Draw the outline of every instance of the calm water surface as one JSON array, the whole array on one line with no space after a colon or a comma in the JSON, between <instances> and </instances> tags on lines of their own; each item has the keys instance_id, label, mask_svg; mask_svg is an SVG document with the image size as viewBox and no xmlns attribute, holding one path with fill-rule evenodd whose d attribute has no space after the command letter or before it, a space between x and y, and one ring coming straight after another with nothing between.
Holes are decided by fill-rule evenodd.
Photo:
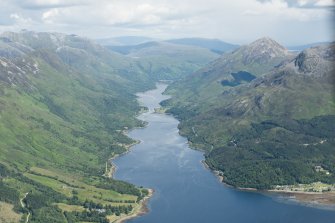
<instances>
[{"instance_id":1,"label":"calm water surface","mask_svg":"<svg viewBox=\"0 0 335 223\"><path fill-rule=\"evenodd\" d=\"M141 143L133 147L129 153L116 159L114 162L117 166L116 178L149 188L153 188L155 192L149 203L150 212L144 216L128 221L139 223L255 223L300 223L335 223L335 211L328 211L299 205L293 202L280 202L275 198L256 193L238 191L225 186L208 170L200 163L204 158L202 153L189 148L186 139L178 134L177 126L179 122L174 117L164 114L155 114L153 109L159 107L159 102L168 97L161 94L167 86L163 84L158 84L157 89L138 94L140 103L149 108L149 112L138 117L148 123L148 127L141 129L136 129L130 132L129 136L135 139L141 140Z\"/></svg>"}]
</instances>

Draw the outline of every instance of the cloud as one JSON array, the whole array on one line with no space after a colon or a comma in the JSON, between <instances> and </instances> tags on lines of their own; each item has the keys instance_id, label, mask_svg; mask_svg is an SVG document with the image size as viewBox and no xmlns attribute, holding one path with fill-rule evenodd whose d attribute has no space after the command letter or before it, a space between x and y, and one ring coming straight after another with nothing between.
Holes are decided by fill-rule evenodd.
<instances>
[{"instance_id":1,"label":"cloud","mask_svg":"<svg viewBox=\"0 0 335 223\"><path fill-rule=\"evenodd\" d=\"M334 8L334 0L284 0L280 1L286 3L289 7L294 8L308 8L312 9L323 8ZM270 2L273 0L258 0L259 2L264 3Z\"/></svg>"},{"instance_id":2,"label":"cloud","mask_svg":"<svg viewBox=\"0 0 335 223\"><path fill-rule=\"evenodd\" d=\"M326 7L334 7L335 5L334 6L334 1L332 0L318 0L320 1L316 1L315 5L314 3L315 6Z\"/></svg>"},{"instance_id":3,"label":"cloud","mask_svg":"<svg viewBox=\"0 0 335 223\"><path fill-rule=\"evenodd\" d=\"M10 18L16 20L16 24L19 25L25 25L29 24L28 25L32 24L32 22L33 22L31 18L27 17L25 17L16 13L12 13L11 15L10 13Z\"/></svg>"},{"instance_id":4,"label":"cloud","mask_svg":"<svg viewBox=\"0 0 335 223\"><path fill-rule=\"evenodd\" d=\"M69 21L73 23L83 24L111 26L139 27L156 25L159 26L166 24L172 21L183 20L192 15L176 9L171 5L153 2L149 2L135 1L133 0L131 5L128 1L105 1L105 4L93 5L89 4L70 8L55 8L45 11L42 15L42 20L49 23L56 23L58 22L63 23Z\"/></svg>"},{"instance_id":5,"label":"cloud","mask_svg":"<svg viewBox=\"0 0 335 223\"><path fill-rule=\"evenodd\" d=\"M304 34L303 40L307 42L331 39L330 19L333 11L329 10L330 0L301 0L295 1L285 0L234 0L230 1L212 0L92 0L0 0L2 6L0 10L0 20L4 23L0 25L0 31L26 29L33 29L39 31L54 31L78 34L96 38L125 35L141 35L158 38L199 37L219 38L232 42L239 43L248 42L263 36L270 36L284 42L293 42L301 39L300 34Z\"/></svg>"},{"instance_id":6,"label":"cloud","mask_svg":"<svg viewBox=\"0 0 335 223\"><path fill-rule=\"evenodd\" d=\"M262 1L259 5L254 7L255 8L251 10L249 9L244 12L245 15L258 16L266 17L270 17L274 18L275 17L280 18L284 20L308 21L317 19L321 18L324 14L324 12L317 10L309 10L304 8L296 7L290 7L291 3L287 1L279 0L269 0L267 1ZM307 0L304 0L300 1L294 1L298 4L302 6L305 5Z\"/></svg>"},{"instance_id":7,"label":"cloud","mask_svg":"<svg viewBox=\"0 0 335 223\"><path fill-rule=\"evenodd\" d=\"M76 6L86 4L90 1L87 0L14 0L18 6L19 6L24 9L37 10L52 8L59 8Z\"/></svg>"}]
</instances>

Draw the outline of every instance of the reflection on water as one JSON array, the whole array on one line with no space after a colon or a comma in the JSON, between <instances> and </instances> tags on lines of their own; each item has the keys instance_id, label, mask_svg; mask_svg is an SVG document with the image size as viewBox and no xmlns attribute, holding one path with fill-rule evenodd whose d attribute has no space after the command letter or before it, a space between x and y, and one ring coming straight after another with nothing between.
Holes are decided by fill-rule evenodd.
<instances>
[{"instance_id":1,"label":"reflection on water","mask_svg":"<svg viewBox=\"0 0 335 223\"><path fill-rule=\"evenodd\" d=\"M167 86L163 84L158 84L157 89L139 94L139 102L149 108L149 112L138 116L142 120L148 122L147 128L130 131L129 136L135 139L141 140L141 143L133 147L131 152L116 159L115 163L118 167L115 178L127 181L135 184L154 189L155 193L149 204L150 212L144 216L128 221L139 223L213 223L217 222L238 223L281 223L297 222L306 223L335 223L335 211L328 211L302 206L292 202L284 203L265 195L240 191L224 186L213 174L202 165L203 156L201 152L193 150L188 147L187 140L179 135L177 127L179 122L172 116L154 113L154 108L159 107L159 102L168 97L161 94Z\"/></svg>"}]
</instances>

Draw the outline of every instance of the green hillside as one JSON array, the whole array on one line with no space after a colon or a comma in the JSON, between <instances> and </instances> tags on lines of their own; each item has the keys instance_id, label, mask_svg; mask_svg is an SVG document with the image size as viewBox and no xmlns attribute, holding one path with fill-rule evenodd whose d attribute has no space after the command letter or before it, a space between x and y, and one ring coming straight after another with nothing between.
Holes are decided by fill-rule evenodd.
<instances>
[{"instance_id":1,"label":"green hillside","mask_svg":"<svg viewBox=\"0 0 335 223\"><path fill-rule=\"evenodd\" d=\"M223 56L211 65L198 71L181 81L171 85L167 92L173 95L172 99L162 103L167 109L181 120L179 127L182 135L186 136L194 147L206 151L206 161L211 168L221 171L227 183L239 187L270 188L274 185L280 185L321 181L329 183L335 183L334 170L335 153L334 149L335 123L334 81L333 77L334 45L328 45L307 49L295 57L290 54L282 47L273 41L266 38L240 48L230 54ZM318 165L329 171L329 176L315 170Z\"/></svg>"},{"instance_id":2,"label":"green hillside","mask_svg":"<svg viewBox=\"0 0 335 223\"><path fill-rule=\"evenodd\" d=\"M30 222L106 222L106 215L117 215L130 212L147 193L147 191L130 184L104 177L107 159L126 151L134 141L123 134L124 130L144 125L135 117L141 109L133 93L155 86L138 67L122 55L115 54L87 39L76 36L53 33L39 33L23 31L19 33L3 33L0 38L0 181L0 200L14 205L16 211L25 213L24 219L29 213ZM97 213L88 209L88 205L94 209L107 209L105 213Z\"/></svg>"}]
</instances>

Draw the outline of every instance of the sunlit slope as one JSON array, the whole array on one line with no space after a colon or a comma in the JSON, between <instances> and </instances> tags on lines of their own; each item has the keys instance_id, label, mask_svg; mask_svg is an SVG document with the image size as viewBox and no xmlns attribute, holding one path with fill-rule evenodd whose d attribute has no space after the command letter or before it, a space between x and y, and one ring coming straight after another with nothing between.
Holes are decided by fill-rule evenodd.
<instances>
[{"instance_id":1,"label":"sunlit slope","mask_svg":"<svg viewBox=\"0 0 335 223\"><path fill-rule=\"evenodd\" d=\"M14 204L17 211L31 213L31 222L49 222L58 218L57 222L70 222L74 219L88 220L86 216L79 215L75 217L71 214L65 215L61 210L83 212L80 208L86 200L91 201L96 204L119 206L120 202L127 206L134 208L144 192L132 185L103 177L106 171L106 163L110 157L125 152L128 146L134 142L123 134L124 130L143 124L135 118L140 108L133 93L154 86L147 76L126 58L121 55L111 53L106 49L84 38L60 34L46 33L22 32L20 33L5 33L1 35L0 54L0 153L1 180L0 185L1 200ZM19 199L24 197L25 193L29 193L25 199L26 207L22 209ZM97 223L105 217L100 215L90 219ZM121 209L109 214L129 212L130 209Z\"/></svg>"}]
</instances>

